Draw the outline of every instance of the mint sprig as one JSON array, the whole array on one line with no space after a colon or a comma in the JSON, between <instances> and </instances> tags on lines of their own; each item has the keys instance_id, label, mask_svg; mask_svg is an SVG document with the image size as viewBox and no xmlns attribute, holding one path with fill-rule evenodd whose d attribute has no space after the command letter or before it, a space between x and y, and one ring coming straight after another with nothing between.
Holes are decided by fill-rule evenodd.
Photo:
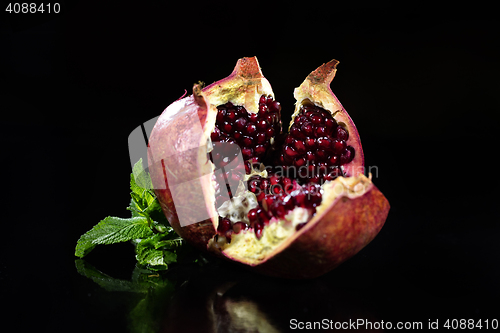
<instances>
[{"instance_id":1,"label":"mint sprig","mask_svg":"<svg viewBox=\"0 0 500 333\"><path fill-rule=\"evenodd\" d=\"M170 225L162 212L160 205L152 188L151 176L144 170L141 158L134 166L130 177L131 201L127 208L131 213L131 218L121 218L108 216L79 238L75 250L75 256L82 258L86 256L98 245L105 245L131 241L136 245L136 258L139 264L145 266L152 270L166 270L169 264L177 262L178 255L187 244L178 236Z\"/></svg>"}]
</instances>

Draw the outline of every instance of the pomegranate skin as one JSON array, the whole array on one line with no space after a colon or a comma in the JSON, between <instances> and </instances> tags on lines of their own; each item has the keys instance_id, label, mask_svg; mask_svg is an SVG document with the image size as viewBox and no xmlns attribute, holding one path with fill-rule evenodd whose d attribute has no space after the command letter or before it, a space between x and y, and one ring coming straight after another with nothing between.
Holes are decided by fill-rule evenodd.
<instances>
[{"instance_id":1,"label":"pomegranate skin","mask_svg":"<svg viewBox=\"0 0 500 333\"><path fill-rule=\"evenodd\" d=\"M199 86L195 85L192 95L175 102L165 109L157 121L150 136L148 144L148 160L149 170L157 197L164 213L176 233L200 250L206 251L206 244L215 233L211 216L217 216L214 205L213 194L206 193L206 189L210 188L210 174L212 170L206 156L206 139L210 132L205 127L206 123L211 121L207 106ZM179 217L182 219L182 226Z\"/></svg>"},{"instance_id":2,"label":"pomegranate skin","mask_svg":"<svg viewBox=\"0 0 500 333\"><path fill-rule=\"evenodd\" d=\"M331 89L330 85L334 78L337 70L336 67L340 61L334 59L317 68L316 70L310 73L301 85L294 90L294 96L297 102L295 111L290 122L290 128L293 123L295 117L300 110L300 106L304 100L308 100L317 104L328 110L335 115L336 122L344 123L349 131L349 138L345 144L349 146L357 147L356 153L354 159L347 165L343 166L345 175L348 176L355 176L364 172L364 155L359 134L353 121L347 112Z\"/></svg>"},{"instance_id":3,"label":"pomegranate skin","mask_svg":"<svg viewBox=\"0 0 500 333\"><path fill-rule=\"evenodd\" d=\"M373 185L361 196L354 198L343 196L335 200L325 212L316 216L305 226L290 239L288 244L284 244L284 250L265 261L251 268L265 275L294 279L304 279L318 277L330 271L357 253L375 238L385 223L390 207L389 202L381 192Z\"/></svg>"}]
</instances>

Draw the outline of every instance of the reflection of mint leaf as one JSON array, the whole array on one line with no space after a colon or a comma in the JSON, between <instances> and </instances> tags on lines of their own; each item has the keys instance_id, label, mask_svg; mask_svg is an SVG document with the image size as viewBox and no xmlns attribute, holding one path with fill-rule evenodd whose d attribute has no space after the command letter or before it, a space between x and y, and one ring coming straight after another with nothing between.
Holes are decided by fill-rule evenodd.
<instances>
[{"instance_id":1,"label":"reflection of mint leaf","mask_svg":"<svg viewBox=\"0 0 500 333\"><path fill-rule=\"evenodd\" d=\"M168 265L177 261L177 255L172 251L182 244L182 240L179 238L172 238L171 234L166 233L164 234L157 234L142 240L136 245L136 257L139 264L146 265L153 270L164 270L168 268Z\"/></svg>"},{"instance_id":2,"label":"reflection of mint leaf","mask_svg":"<svg viewBox=\"0 0 500 333\"><path fill-rule=\"evenodd\" d=\"M89 231L79 238L75 251L75 255L81 258L88 254L96 245L103 244L111 244L128 241L139 238L143 238L151 236L154 232L150 228L147 217L134 217L126 219L115 217L107 217L95 226Z\"/></svg>"},{"instance_id":3,"label":"reflection of mint leaf","mask_svg":"<svg viewBox=\"0 0 500 333\"><path fill-rule=\"evenodd\" d=\"M75 263L78 273L92 280L102 287L108 291L121 291L147 293L149 286L148 284L140 284L130 281L113 278L101 272L88 263L82 259L77 259Z\"/></svg>"}]
</instances>

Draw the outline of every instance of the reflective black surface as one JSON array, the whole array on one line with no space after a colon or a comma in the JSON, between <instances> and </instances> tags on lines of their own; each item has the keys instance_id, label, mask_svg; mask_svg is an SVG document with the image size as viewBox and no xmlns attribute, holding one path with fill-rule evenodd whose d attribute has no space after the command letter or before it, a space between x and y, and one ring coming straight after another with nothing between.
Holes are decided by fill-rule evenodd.
<instances>
[{"instance_id":1,"label":"reflective black surface","mask_svg":"<svg viewBox=\"0 0 500 333\"><path fill-rule=\"evenodd\" d=\"M421 322L424 328L438 319L441 326L449 319L499 320L500 272L498 193L497 135L500 121L498 110L499 45L497 19L487 10L440 11L417 8L402 10L385 7L311 7L308 19L298 20L294 7L267 7L266 14L250 19L232 15L232 6L205 4L179 11L162 4L102 3L76 2L61 16L12 16L4 12L1 21L1 53L0 98L4 196L1 229L0 282L4 321L17 326L18 331L85 332L287 332L297 326L324 320L340 323L362 320L378 323ZM159 276L135 268L134 250L129 243L97 248L83 261L75 261L74 247L78 237L106 216L127 217L130 164L126 139L133 129L157 115L199 79L209 83L228 75L239 57L256 55L288 117L293 109L292 91L312 69L334 57L341 61L332 88L354 120L361 135L367 166L371 167L375 183L392 205L385 227L370 245L333 271L315 280L291 281L264 277L219 261L203 265L180 265ZM244 21L240 29L220 28L227 21ZM252 43L243 43L240 37L250 34ZM217 29L211 26L213 18L218 18ZM270 37L260 34L268 28ZM307 30L299 42L298 33Z\"/></svg>"}]
</instances>

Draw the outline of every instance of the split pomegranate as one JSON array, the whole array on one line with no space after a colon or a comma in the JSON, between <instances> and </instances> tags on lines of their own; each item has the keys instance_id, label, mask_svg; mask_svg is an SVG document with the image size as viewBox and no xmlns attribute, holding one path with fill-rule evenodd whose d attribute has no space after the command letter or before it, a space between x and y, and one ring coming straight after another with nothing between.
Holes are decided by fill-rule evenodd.
<instances>
[{"instance_id":1,"label":"split pomegranate","mask_svg":"<svg viewBox=\"0 0 500 333\"><path fill-rule=\"evenodd\" d=\"M384 224L389 208L387 200L365 175L362 146L355 125L329 87L336 71L337 60L332 60L313 71L295 91L296 107L286 134L282 133L281 105L275 98L269 83L263 76L256 58L240 58L231 76L203 88L199 85L194 86L193 95L174 102L160 116L150 136L148 153L149 167L156 193L166 216L177 233L196 246L266 274L294 278L309 278L324 274L359 251L374 238Z\"/></svg>"}]
</instances>

